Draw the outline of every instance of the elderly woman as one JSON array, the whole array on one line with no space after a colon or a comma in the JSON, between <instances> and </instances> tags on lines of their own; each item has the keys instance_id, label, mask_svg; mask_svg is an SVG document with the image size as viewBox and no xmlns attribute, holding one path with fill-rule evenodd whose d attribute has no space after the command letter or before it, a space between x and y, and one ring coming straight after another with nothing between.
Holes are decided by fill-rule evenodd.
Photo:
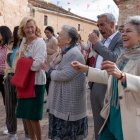
<instances>
[{"instance_id":1,"label":"elderly woman","mask_svg":"<svg viewBox=\"0 0 140 140\"><path fill-rule=\"evenodd\" d=\"M76 69L82 72L87 72L88 80L100 83L108 84L108 87L104 104L104 106L101 112L101 116L106 120L103 126L100 131L100 135L99 140L138 140L140 137L140 16L136 16L132 17L129 17L124 27L124 30L122 34L123 41L125 49L124 53L121 55L116 64L112 62L108 61L103 62L101 68L105 70L100 70L83 65L76 61L72 62L72 66Z\"/></svg>"},{"instance_id":2,"label":"elderly woman","mask_svg":"<svg viewBox=\"0 0 140 140\"><path fill-rule=\"evenodd\" d=\"M86 102L85 81L85 74L77 72L76 70L71 67L71 62L75 60L79 61L83 64L85 63L84 59L80 51L76 46L76 43L78 38L78 34L75 28L67 25L64 25L61 30L58 39L58 44L62 51L59 57L60 60L57 63L54 68L54 69L49 70L51 81L49 89L48 103L49 117L49 138L53 140L66 140L64 139L71 140L83 140L87 135L88 125L86 113Z\"/></svg>"},{"instance_id":3,"label":"elderly woman","mask_svg":"<svg viewBox=\"0 0 140 140\"><path fill-rule=\"evenodd\" d=\"M17 118L24 118L27 125L27 127L31 140L41 140L41 130L39 120L41 120L42 119L43 107L44 96L46 79L45 72L45 71L41 69L40 65L43 61L44 62L46 55L46 45L44 41L40 36L41 35L40 30L37 26L35 20L29 17L25 17L21 22L19 28L19 35L22 39L22 41L19 50L19 54L25 58L32 58L33 62L30 68L30 70L35 72L35 80L33 85L35 90L35 97L27 98L22 98L18 99L17 109L16 116L17 114ZM26 69L25 66L21 66L22 69ZM16 64L16 68L17 70L17 66Z\"/></svg>"}]
</instances>

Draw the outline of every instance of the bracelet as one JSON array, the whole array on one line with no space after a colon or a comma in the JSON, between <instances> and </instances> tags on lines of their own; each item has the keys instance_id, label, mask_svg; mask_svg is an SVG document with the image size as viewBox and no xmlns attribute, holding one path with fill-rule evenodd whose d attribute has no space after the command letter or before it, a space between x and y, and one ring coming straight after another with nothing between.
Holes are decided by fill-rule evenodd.
<instances>
[{"instance_id":1,"label":"bracelet","mask_svg":"<svg viewBox=\"0 0 140 140\"><path fill-rule=\"evenodd\" d=\"M126 75L122 72L121 73L121 77L117 79L119 80L122 80L125 76Z\"/></svg>"}]
</instances>

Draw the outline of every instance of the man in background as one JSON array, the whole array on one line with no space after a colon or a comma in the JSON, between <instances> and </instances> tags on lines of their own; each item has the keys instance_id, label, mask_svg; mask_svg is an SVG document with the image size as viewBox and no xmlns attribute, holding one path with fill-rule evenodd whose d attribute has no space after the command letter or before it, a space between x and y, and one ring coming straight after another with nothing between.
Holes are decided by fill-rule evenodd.
<instances>
[{"instance_id":1,"label":"man in background","mask_svg":"<svg viewBox=\"0 0 140 140\"><path fill-rule=\"evenodd\" d=\"M96 34L97 33L92 32L89 36L89 40L93 45L93 49L97 52L97 56L94 65L95 68L102 69L101 66L101 65L104 60L108 60L114 62L116 62L116 60L121 53L123 49L123 45L120 32L116 31L115 29L115 25L116 21L114 16L112 14L108 13L103 13L105 14L98 15L97 18L98 18L97 25L101 34L102 34L103 38L102 42ZM94 124L95 136L95 140L98 140L98 134L100 129L104 122L104 119L100 116L100 112L102 108L107 86L103 84L93 83L92 82L90 89L91 87L91 95L90 93L91 105L93 114Z\"/></svg>"},{"instance_id":2,"label":"man in background","mask_svg":"<svg viewBox=\"0 0 140 140\"><path fill-rule=\"evenodd\" d=\"M47 39L45 40L47 49L47 54L46 65L49 70L50 67L50 63L54 58L59 51L58 43L57 39L54 35L54 30L52 26L47 26L44 31L45 35L46 35ZM50 80L48 77L47 79L46 86L46 90L48 94L48 92L49 84ZM47 73L46 72L46 77L47 77Z\"/></svg>"}]
</instances>

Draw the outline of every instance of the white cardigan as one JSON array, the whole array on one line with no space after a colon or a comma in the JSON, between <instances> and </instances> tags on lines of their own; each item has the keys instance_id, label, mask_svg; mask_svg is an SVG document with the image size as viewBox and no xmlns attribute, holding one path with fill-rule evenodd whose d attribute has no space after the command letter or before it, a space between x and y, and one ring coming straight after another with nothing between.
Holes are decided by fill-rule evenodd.
<instances>
[{"instance_id":1,"label":"white cardigan","mask_svg":"<svg viewBox=\"0 0 140 140\"><path fill-rule=\"evenodd\" d=\"M32 71L36 71L35 80L35 85L44 85L46 82L46 78L45 71L40 67L41 63L43 63L45 60L47 56L46 49L46 45L44 40L42 39L44 38L39 38L38 36L38 38L32 41L29 45L27 49L24 53L25 56L28 57L32 57L33 59L34 60L32 65L31 68ZM19 51L19 53L21 49L22 51L22 48L26 40L24 39L26 38L24 38L21 43Z\"/></svg>"}]
</instances>

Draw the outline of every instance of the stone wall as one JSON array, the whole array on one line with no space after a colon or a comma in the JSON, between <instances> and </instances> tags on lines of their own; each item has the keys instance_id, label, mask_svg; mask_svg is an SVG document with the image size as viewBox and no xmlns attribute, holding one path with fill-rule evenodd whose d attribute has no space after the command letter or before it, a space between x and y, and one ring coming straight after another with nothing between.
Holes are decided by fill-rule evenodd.
<instances>
[{"instance_id":1,"label":"stone wall","mask_svg":"<svg viewBox=\"0 0 140 140\"><path fill-rule=\"evenodd\" d=\"M29 9L27 8L28 2L28 0L0 0L0 25L6 25L11 28L11 30L15 27L13 26L19 25L20 22L23 17L28 15L28 13Z\"/></svg>"},{"instance_id":2,"label":"stone wall","mask_svg":"<svg viewBox=\"0 0 140 140\"><path fill-rule=\"evenodd\" d=\"M124 24L124 22L128 16L140 15L140 0L122 0L122 2L121 0L119 4L118 2L119 11L120 9L119 14L119 20L118 25L120 25Z\"/></svg>"}]
</instances>

